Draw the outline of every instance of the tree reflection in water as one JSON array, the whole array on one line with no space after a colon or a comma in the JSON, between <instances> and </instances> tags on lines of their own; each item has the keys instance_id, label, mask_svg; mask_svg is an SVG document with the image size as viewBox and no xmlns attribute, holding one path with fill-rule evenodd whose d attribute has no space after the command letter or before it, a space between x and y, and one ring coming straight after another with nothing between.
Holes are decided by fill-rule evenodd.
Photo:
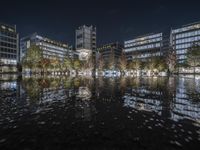
<instances>
[{"instance_id":1,"label":"tree reflection in water","mask_svg":"<svg viewBox=\"0 0 200 150\"><path fill-rule=\"evenodd\" d=\"M0 81L0 90L2 94L0 96L0 128L1 126L0 144L8 139L8 143L3 145L10 146L17 145L13 139L23 139L25 142L27 134L31 137L30 142L38 139L34 136L32 132L38 136L37 130L39 129L42 133L39 133L54 143L54 137L50 138L49 134L56 134L58 139L62 142L77 143L87 141L86 143L94 142L106 143L130 145L138 142L146 147L150 146L153 150L158 145L172 144L179 147L182 146L193 147L194 144L199 145L200 135L200 79L196 79L187 77L156 77L148 78L132 77L109 78L99 77L95 79L90 77L66 77L55 76L53 77L47 76L45 77L22 77L22 79L17 81ZM10 137L5 133L10 130ZM46 144L47 148L51 148Z\"/></svg>"},{"instance_id":2,"label":"tree reflection in water","mask_svg":"<svg viewBox=\"0 0 200 150\"><path fill-rule=\"evenodd\" d=\"M192 78L181 78L173 77L165 78L161 77L141 78L137 77L133 78L128 77L114 78L106 78L100 77L95 79L96 83L94 89L94 79L89 77L90 78L76 77L59 77L39 77L29 78L23 77L21 82L22 88L25 92L27 96L27 100L30 105L35 104L39 104L47 102L59 101L63 100L64 101L70 98L74 98L78 100L84 101L84 103L91 103L86 101L90 101L96 99L100 99L104 101L114 101L119 98L119 96L124 98L124 106L131 107L140 110L152 111L156 112L160 115L164 115L166 117L172 118L175 120L186 117L192 119L194 114L196 121L200 118L199 112L200 86L200 81L196 79Z\"/></svg>"}]
</instances>

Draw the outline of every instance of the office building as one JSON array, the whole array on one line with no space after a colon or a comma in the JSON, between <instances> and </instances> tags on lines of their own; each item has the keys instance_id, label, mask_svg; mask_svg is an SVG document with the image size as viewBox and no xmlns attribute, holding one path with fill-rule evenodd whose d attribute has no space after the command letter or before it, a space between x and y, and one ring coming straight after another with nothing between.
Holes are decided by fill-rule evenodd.
<instances>
[{"instance_id":1,"label":"office building","mask_svg":"<svg viewBox=\"0 0 200 150\"><path fill-rule=\"evenodd\" d=\"M152 57L159 57L163 55L162 47L163 43L163 33L158 33L154 34L150 34L142 36L137 37L131 40L125 41L124 44L125 50L124 50L126 54L128 61L130 61L136 58L140 59L143 61L144 61Z\"/></svg>"},{"instance_id":2,"label":"office building","mask_svg":"<svg viewBox=\"0 0 200 150\"><path fill-rule=\"evenodd\" d=\"M21 59L21 61L30 46L33 44L38 45L43 51L43 57L47 58L51 58L56 56L57 57L61 60L63 60L66 56L71 57L73 57L73 52L69 46L67 44L63 43L41 36L36 33L33 34L29 36L25 37L24 37L20 39L20 45Z\"/></svg>"},{"instance_id":3,"label":"office building","mask_svg":"<svg viewBox=\"0 0 200 150\"><path fill-rule=\"evenodd\" d=\"M173 48L176 52L177 58L177 62L180 63L184 63L186 60L187 49L193 45L194 44L200 44L200 22L195 23L186 25L185 25L179 28L173 29L171 31L171 43Z\"/></svg>"},{"instance_id":4,"label":"office building","mask_svg":"<svg viewBox=\"0 0 200 150\"><path fill-rule=\"evenodd\" d=\"M123 49L123 45L118 43L119 42L114 42L112 43L106 44L101 46L97 48L98 53L101 55L105 63L109 63L109 59L111 58L111 55L114 55L115 60L116 64L121 56Z\"/></svg>"},{"instance_id":5,"label":"office building","mask_svg":"<svg viewBox=\"0 0 200 150\"><path fill-rule=\"evenodd\" d=\"M75 43L76 47L76 50L84 49L88 49L94 51L96 51L96 27L83 25L84 26L79 27L76 31L76 41L75 39L76 45Z\"/></svg>"},{"instance_id":6,"label":"office building","mask_svg":"<svg viewBox=\"0 0 200 150\"><path fill-rule=\"evenodd\" d=\"M16 72L17 70L17 66L19 55L19 50L18 46L19 40L19 36L16 30L16 26L8 25L9 24L0 23L0 73L11 72Z\"/></svg>"}]
</instances>

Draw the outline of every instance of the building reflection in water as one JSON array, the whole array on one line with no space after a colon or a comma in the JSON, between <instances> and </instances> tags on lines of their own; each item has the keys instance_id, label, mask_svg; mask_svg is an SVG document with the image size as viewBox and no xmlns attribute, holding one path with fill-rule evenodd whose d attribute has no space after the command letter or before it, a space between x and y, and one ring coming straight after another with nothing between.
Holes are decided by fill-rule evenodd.
<instances>
[{"instance_id":1,"label":"building reflection in water","mask_svg":"<svg viewBox=\"0 0 200 150\"><path fill-rule=\"evenodd\" d=\"M87 120L91 120L91 112L95 111L95 109L91 102L92 93L91 90L93 82L93 78L80 78L68 77L62 78L58 77L34 78L23 78L22 82L22 86L25 91L26 91L27 97L27 101L31 107L35 107L37 112L42 111L45 106L49 106L52 102L52 105L56 102L66 103L70 103L75 110L75 117Z\"/></svg>"},{"instance_id":2,"label":"building reflection in water","mask_svg":"<svg viewBox=\"0 0 200 150\"><path fill-rule=\"evenodd\" d=\"M174 100L172 104L172 119L174 120L185 119L183 118L191 119L200 123L200 85L200 81L199 79L191 78L185 78L179 77L176 84L176 94Z\"/></svg>"},{"instance_id":3,"label":"building reflection in water","mask_svg":"<svg viewBox=\"0 0 200 150\"><path fill-rule=\"evenodd\" d=\"M91 92L89 88L87 87L79 87L78 93L77 97L83 100L90 100L91 96Z\"/></svg>"},{"instance_id":4,"label":"building reflection in water","mask_svg":"<svg viewBox=\"0 0 200 150\"><path fill-rule=\"evenodd\" d=\"M16 80L15 77L11 78L5 77L0 81L1 99L10 99L20 104L28 106L31 111L35 112L39 112L48 107L57 103L70 104L70 106L74 108L74 117L77 118L87 120L91 120L94 114L97 112L95 102L98 101L109 103L119 101L125 107L127 107L141 111L155 112L156 113L164 118L170 119L177 121L184 119L189 119L194 121L200 123L200 78L182 77L172 77L166 78L162 77L150 78L133 78L129 77L125 78L108 78L100 77L95 79L93 78L69 77L62 77L56 77L23 77L22 80Z\"/></svg>"},{"instance_id":5,"label":"building reflection in water","mask_svg":"<svg viewBox=\"0 0 200 150\"><path fill-rule=\"evenodd\" d=\"M133 108L138 110L155 112L160 115L164 118L168 118L177 121L184 119L189 119L194 121L200 123L200 81L199 79L183 77L171 77L169 78L138 78L134 79L129 82L128 81L129 85L125 94L123 97L124 99L124 106Z\"/></svg>"},{"instance_id":6,"label":"building reflection in water","mask_svg":"<svg viewBox=\"0 0 200 150\"><path fill-rule=\"evenodd\" d=\"M78 142L82 140L87 140L86 143L95 141L104 143L106 138L108 142L113 141L114 144L128 141L132 144L134 142L144 143L147 148L157 149L147 145L161 145L170 144L178 146L191 145L192 148L199 145L200 137L200 79L191 77L171 77L141 78L121 77L107 78L103 77L93 78L49 76L50 77L22 77L17 79L10 77L5 77L0 80L0 127L1 132L0 141L9 142L5 145L12 146L18 144L21 146L23 139L25 144L30 142L35 141L42 143L48 147L45 149L51 149L51 143L56 142L56 147L60 139L61 143L70 142ZM49 144L45 142L49 140ZM31 146L35 144L31 143Z\"/></svg>"},{"instance_id":7,"label":"building reflection in water","mask_svg":"<svg viewBox=\"0 0 200 150\"><path fill-rule=\"evenodd\" d=\"M124 97L124 104L125 106L134 108L138 110L153 111L160 113L162 109L162 107L161 102L162 104L161 98L163 94L162 87L161 83L165 81L161 80L159 80L159 82L157 78L151 78L153 79L148 78L144 79L137 78L133 80L130 83L130 87L133 86L131 87L133 88L129 88Z\"/></svg>"}]
</instances>

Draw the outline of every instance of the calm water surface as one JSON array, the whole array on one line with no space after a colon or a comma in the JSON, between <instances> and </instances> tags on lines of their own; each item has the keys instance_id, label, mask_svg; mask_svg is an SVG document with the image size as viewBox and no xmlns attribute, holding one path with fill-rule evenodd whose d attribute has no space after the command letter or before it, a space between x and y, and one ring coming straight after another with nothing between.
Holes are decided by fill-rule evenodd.
<instances>
[{"instance_id":1,"label":"calm water surface","mask_svg":"<svg viewBox=\"0 0 200 150\"><path fill-rule=\"evenodd\" d=\"M125 149L193 149L200 146L200 78L189 77L149 78L105 78L101 77L97 78L59 77L22 77L22 79L10 80L9 78L0 81L0 149L19 149L23 150L42 149L90 148L93 149L97 148L108 149L112 148Z\"/></svg>"}]
</instances>

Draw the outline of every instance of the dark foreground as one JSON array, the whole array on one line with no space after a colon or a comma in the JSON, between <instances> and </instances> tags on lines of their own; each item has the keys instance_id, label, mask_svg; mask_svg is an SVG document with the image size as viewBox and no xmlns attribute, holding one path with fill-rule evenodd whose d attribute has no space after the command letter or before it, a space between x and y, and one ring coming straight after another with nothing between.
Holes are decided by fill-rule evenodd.
<instances>
[{"instance_id":1,"label":"dark foreground","mask_svg":"<svg viewBox=\"0 0 200 150\"><path fill-rule=\"evenodd\" d=\"M95 79L89 78L77 78L67 77L63 78L57 77L52 78L23 78L22 80L6 81L0 81L0 149L4 150L8 149L33 150L43 149L47 150L68 149L158 149L173 149L198 149L200 146L200 79L175 77L165 78L99 78Z\"/></svg>"}]
</instances>

